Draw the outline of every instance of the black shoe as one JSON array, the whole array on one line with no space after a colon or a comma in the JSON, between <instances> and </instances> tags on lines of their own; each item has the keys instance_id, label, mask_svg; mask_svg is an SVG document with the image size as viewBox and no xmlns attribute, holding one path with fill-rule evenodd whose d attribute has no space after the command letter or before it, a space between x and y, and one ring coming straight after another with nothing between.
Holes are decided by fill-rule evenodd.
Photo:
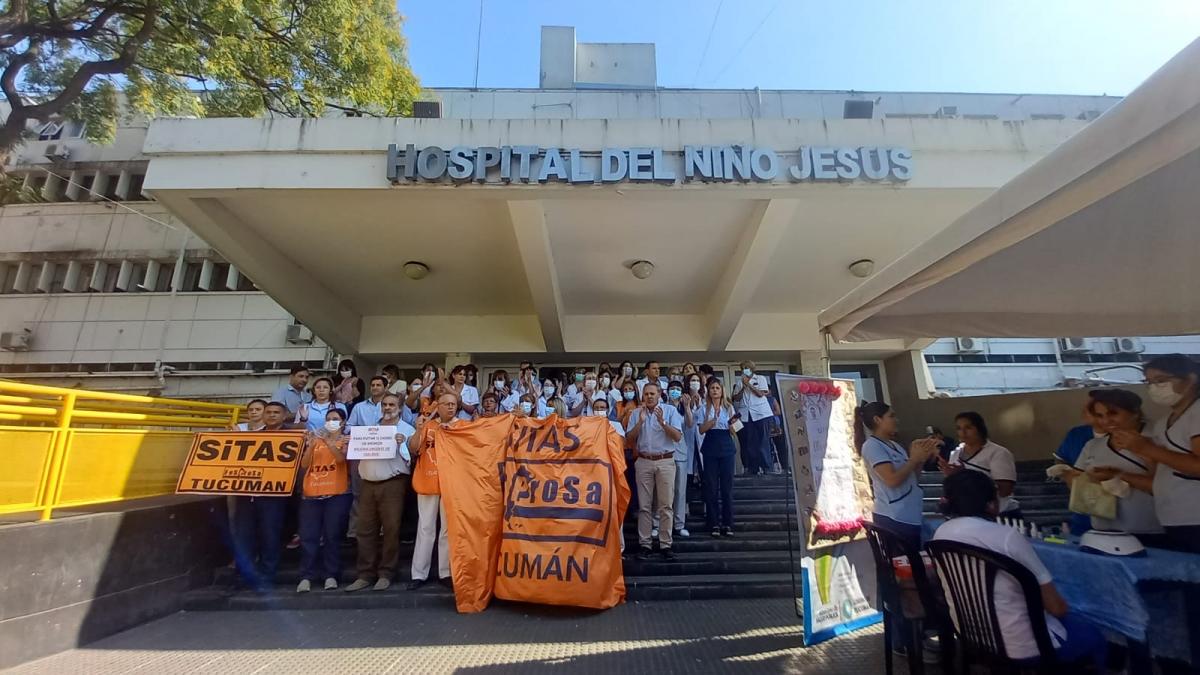
<instances>
[{"instance_id":1,"label":"black shoe","mask_svg":"<svg viewBox=\"0 0 1200 675\"><path fill-rule=\"evenodd\" d=\"M644 546L640 548L637 556L639 560L648 560L653 556L653 551L649 546Z\"/></svg>"},{"instance_id":2,"label":"black shoe","mask_svg":"<svg viewBox=\"0 0 1200 675\"><path fill-rule=\"evenodd\" d=\"M410 591L414 591L419 589L427 583L427 579L414 579L407 585L406 590Z\"/></svg>"},{"instance_id":3,"label":"black shoe","mask_svg":"<svg viewBox=\"0 0 1200 675\"><path fill-rule=\"evenodd\" d=\"M444 587L450 590L454 590L453 582L451 577L438 578L438 583Z\"/></svg>"},{"instance_id":4,"label":"black shoe","mask_svg":"<svg viewBox=\"0 0 1200 675\"><path fill-rule=\"evenodd\" d=\"M726 537L732 537L734 536L730 527L721 527L721 536Z\"/></svg>"},{"instance_id":5,"label":"black shoe","mask_svg":"<svg viewBox=\"0 0 1200 675\"><path fill-rule=\"evenodd\" d=\"M673 551L670 547L666 547L661 549L660 553L664 559L669 561L674 560L676 556Z\"/></svg>"}]
</instances>

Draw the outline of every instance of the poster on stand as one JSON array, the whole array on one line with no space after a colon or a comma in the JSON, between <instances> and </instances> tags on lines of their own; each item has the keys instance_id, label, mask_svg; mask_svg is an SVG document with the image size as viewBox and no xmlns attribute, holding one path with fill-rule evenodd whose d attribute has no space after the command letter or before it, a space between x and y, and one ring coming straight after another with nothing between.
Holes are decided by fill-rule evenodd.
<instances>
[{"instance_id":1,"label":"poster on stand","mask_svg":"<svg viewBox=\"0 0 1200 675\"><path fill-rule=\"evenodd\" d=\"M853 381L779 374L775 375L793 472L802 560L802 588L804 644L809 646L882 620L877 608L874 563L862 523L870 521L874 500L866 468L854 445L854 423L857 398Z\"/></svg>"}]
</instances>

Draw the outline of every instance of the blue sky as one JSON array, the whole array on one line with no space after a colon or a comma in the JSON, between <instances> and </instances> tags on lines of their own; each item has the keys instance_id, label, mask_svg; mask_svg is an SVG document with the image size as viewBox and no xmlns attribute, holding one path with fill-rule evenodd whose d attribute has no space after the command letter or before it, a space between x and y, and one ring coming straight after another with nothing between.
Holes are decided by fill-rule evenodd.
<instances>
[{"instance_id":1,"label":"blue sky","mask_svg":"<svg viewBox=\"0 0 1200 675\"><path fill-rule=\"evenodd\" d=\"M1125 95L1164 62L1200 35L1200 0L645 0L484 0L483 32L479 74L479 87L537 87L540 25L574 25L579 42L652 42L657 45L658 83L664 87L829 89L1092 94ZM412 67L426 87L473 86L479 0L399 0ZM719 5L720 10L706 53L704 49Z\"/></svg>"}]
</instances>

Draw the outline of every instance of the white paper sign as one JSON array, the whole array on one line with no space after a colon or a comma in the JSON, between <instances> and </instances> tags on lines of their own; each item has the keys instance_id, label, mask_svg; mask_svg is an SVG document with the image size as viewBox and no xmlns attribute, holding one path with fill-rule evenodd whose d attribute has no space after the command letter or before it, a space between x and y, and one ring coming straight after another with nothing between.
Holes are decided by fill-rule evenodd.
<instances>
[{"instance_id":1,"label":"white paper sign","mask_svg":"<svg viewBox=\"0 0 1200 675\"><path fill-rule=\"evenodd\" d=\"M350 440L347 452L347 459L352 460L375 459L391 459L395 457L397 452L397 443L395 437L397 433L397 426L351 426L350 431Z\"/></svg>"}]
</instances>

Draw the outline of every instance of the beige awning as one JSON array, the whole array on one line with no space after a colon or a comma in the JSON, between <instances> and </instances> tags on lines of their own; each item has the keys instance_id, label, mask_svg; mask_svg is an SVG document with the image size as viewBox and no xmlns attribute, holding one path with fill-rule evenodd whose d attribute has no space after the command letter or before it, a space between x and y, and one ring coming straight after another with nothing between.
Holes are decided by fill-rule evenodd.
<instances>
[{"instance_id":1,"label":"beige awning","mask_svg":"<svg viewBox=\"0 0 1200 675\"><path fill-rule=\"evenodd\" d=\"M1027 337L1200 334L1200 39L1183 50L1119 104L945 228L820 313L818 322L837 340L960 336Z\"/></svg>"}]
</instances>

